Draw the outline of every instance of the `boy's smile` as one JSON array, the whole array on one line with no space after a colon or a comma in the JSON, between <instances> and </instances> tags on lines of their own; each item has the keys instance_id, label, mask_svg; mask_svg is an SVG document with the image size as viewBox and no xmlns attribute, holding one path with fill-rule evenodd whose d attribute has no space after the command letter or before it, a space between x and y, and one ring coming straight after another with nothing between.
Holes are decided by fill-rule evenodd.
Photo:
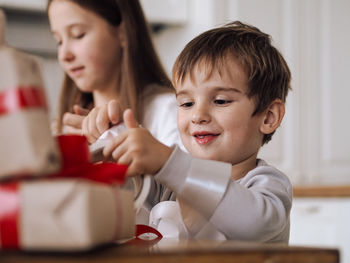
<instances>
[{"instance_id":1,"label":"boy's smile","mask_svg":"<svg viewBox=\"0 0 350 263\"><path fill-rule=\"evenodd\" d=\"M220 134L214 134L208 131L203 131L201 132L194 132L193 135L198 143L201 144L205 144L209 143L217 138Z\"/></svg>"},{"instance_id":2,"label":"boy's smile","mask_svg":"<svg viewBox=\"0 0 350 263\"><path fill-rule=\"evenodd\" d=\"M264 114L251 116L255 109L255 104L253 100L248 98L246 94L247 90L247 81L246 76L242 68L233 59L227 59L224 65L219 69L216 68L208 75L208 69L203 63L199 63L194 69L191 75L187 75L182 83L177 83L176 90L178 105L178 128L184 145L191 155L200 158L222 161L237 164L245 161L251 158L255 160L262 142L263 134L260 130L261 123L263 122Z\"/></svg>"}]
</instances>

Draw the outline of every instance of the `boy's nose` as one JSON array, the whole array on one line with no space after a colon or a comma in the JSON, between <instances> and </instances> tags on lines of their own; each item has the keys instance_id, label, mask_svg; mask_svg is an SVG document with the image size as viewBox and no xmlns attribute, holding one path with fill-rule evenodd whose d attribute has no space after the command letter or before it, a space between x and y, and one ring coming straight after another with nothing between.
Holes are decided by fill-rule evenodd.
<instances>
[{"instance_id":1,"label":"boy's nose","mask_svg":"<svg viewBox=\"0 0 350 263\"><path fill-rule=\"evenodd\" d=\"M210 114L209 114L207 106L198 106L194 108L192 116L192 123L197 124L205 124L210 122L211 120Z\"/></svg>"}]
</instances>

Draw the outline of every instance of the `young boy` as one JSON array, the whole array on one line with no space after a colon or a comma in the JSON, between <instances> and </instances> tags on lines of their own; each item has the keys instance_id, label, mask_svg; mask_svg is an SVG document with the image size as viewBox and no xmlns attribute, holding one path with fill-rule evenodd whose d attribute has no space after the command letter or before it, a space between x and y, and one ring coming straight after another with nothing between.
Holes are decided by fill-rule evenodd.
<instances>
[{"instance_id":1,"label":"young boy","mask_svg":"<svg viewBox=\"0 0 350 263\"><path fill-rule=\"evenodd\" d=\"M180 201L180 207L184 223L190 237L201 237L201 231L210 229L219 234L219 238L265 242L278 242L289 243L289 215L292 203L292 185L284 174L257 157L260 147L269 141L276 129L280 126L285 110L284 104L290 85L290 72L286 63L281 54L271 44L270 36L251 26L239 22L235 22L206 32L189 42L176 60L173 70L173 81L178 103L178 127L182 141L188 153L183 152L179 147L168 147L160 143L145 129L139 126L134 120L130 110L124 111L124 121L129 130L115 138L113 142L104 149L104 156L112 156L117 162L129 164L128 175L152 174L156 182L148 200L151 207L160 201L174 198L167 188L172 190ZM190 210L195 211L197 216L186 216Z\"/></svg>"}]
</instances>

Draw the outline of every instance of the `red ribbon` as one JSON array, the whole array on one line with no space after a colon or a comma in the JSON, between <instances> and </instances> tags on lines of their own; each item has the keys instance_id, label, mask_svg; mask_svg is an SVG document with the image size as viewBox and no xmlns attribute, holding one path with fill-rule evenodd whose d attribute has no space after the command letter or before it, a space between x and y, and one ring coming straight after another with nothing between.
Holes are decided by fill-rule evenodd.
<instances>
[{"instance_id":1,"label":"red ribbon","mask_svg":"<svg viewBox=\"0 0 350 263\"><path fill-rule=\"evenodd\" d=\"M97 163L93 164L89 162L90 156L87 140L85 136L75 135L62 135L57 137L62 156L63 171L48 177L59 178L80 178L102 183L111 184L116 183L121 184L125 182L125 176L128 166L126 165L120 165L113 163Z\"/></svg>"},{"instance_id":2,"label":"red ribbon","mask_svg":"<svg viewBox=\"0 0 350 263\"><path fill-rule=\"evenodd\" d=\"M113 163L101 163L93 164L89 163L89 155L87 141L84 136L74 135L64 135L58 137L58 140L62 155L63 163L63 169L58 173L45 176L45 178L51 178L55 179L66 178L77 178L89 180L100 183L113 184L117 183L122 184L125 180L125 176L128 166L124 165L120 165ZM18 191L20 181L16 181L10 183L0 184L0 235L1 247L4 249L16 249L20 248L19 239L18 220L20 212L20 203ZM35 180L37 180L38 176L35 176Z\"/></svg>"},{"instance_id":3,"label":"red ribbon","mask_svg":"<svg viewBox=\"0 0 350 263\"><path fill-rule=\"evenodd\" d=\"M153 240L159 240L163 238L162 234L156 229L147 225L139 224L137 224L136 227L136 239L141 239L142 241L142 237L140 237L144 234L148 234L150 233L156 235L156 238L152 239Z\"/></svg>"},{"instance_id":4,"label":"red ribbon","mask_svg":"<svg viewBox=\"0 0 350 263\"><path fill-rule=\"evenodd\" d=\"M38 87L34 86L19 86L14 88L10 88L0 93L0 115L5 114L11 113L22 109L33 108L42 108L47 109L45 97L44 90Z\"/></svg>"},{"instance_id":5,"label":"red ribbon","mask_svg":"<svg viewBox=\"0 0 350 263\"><path fill-rule=\"evenodd\" d=\"M136 227L136 233L135 238L132 239L126 242L125 244L132 245L139 245L144 246L146 243L149 247L149 245L154 245L158 243L163 237L161 233L157 230L154 228L147 225L137 224ZM148 234L150 233L155 235L155 238L151 239L149 236L143 237L144 234Z\"/></svg>"},{"instance_id":6,"label":"red ribbon","mask_svg":"<svg viewBox=\"0 0 350 263\"><path fill-rule=\"evenodd\" d=\"M15 183L10 184L0 185L0 237L1 247L9 249L14 249L19 247L18 232L18 227L17 229L18 224L19 210L19 197L17 193L18 187L19 186Z\"/></svg>"}]
</instances>

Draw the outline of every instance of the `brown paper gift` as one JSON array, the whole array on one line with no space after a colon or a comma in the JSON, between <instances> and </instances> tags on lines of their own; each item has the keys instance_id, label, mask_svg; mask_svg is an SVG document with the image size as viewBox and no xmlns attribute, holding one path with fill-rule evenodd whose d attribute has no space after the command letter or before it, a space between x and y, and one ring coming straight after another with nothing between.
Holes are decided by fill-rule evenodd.
<instances>
[{"instance_id":1,"label":"brown paper gift","mask_svg":"<svg viewBox=\"0 0 350 263\"><path fill-rule=\"evenodd\" d=\"M10 176L33 174L38 175L51 173L57 171L60 167L60 155L55 140L51 137L50 127L45 99L41 74L39 66L36 60L31 56L7 46L4 44L5 21L3 12L0 9L0 134L0 180Z\"/></svg>"},{"instance_id":2,"label":"brown paper gift","mask_svg":"<svg viewBox=\"0 0 350 263\"><path fill-rule=\"evenodd\" d=\"M113 241L132 238L135 234L135 211L133 205L133 196L131 192L111 185L103 184L80 179L57 179L52 181L46 180L41 180L33 182L25 182L14 184L0 185L0 202L12 209L12 219L8 214L6 218L0 218L0 247L8 248L10 246L24 250L57 251L75 251L86 250L102 244L108 243ZM2 206L0 210L0 214L6 214L6 207Z\"/></svg>"}]
</instances>

